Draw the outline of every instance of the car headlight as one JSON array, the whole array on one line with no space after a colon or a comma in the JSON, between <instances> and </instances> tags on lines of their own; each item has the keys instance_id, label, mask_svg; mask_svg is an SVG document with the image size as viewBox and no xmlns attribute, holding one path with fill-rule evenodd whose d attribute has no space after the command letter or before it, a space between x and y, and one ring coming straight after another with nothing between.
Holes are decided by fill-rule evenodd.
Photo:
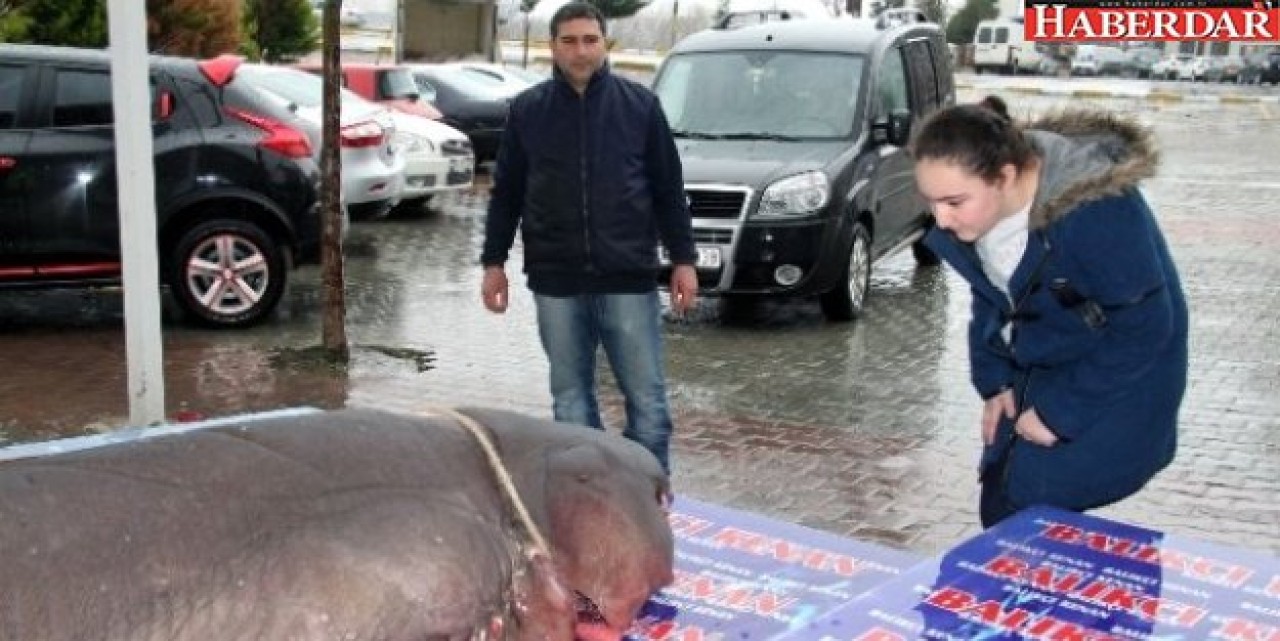
<instances>
[{"instance_id":1,"label":"car headlight","mask_svg":"<svg viewBox=\"0 0 1280 641\"><path fill-rule=\"evenodd\" d=\"M427 138L402 132L397 136L399 145L407 153L414 153L426 151L434 153L435 149L435 145Z\"/></svg>"},{"instance_id":2,"label":"car headlight","mask_svg":"<svg viewBox=\"0 0 1280 641\"><path fill-rule=\"evenodd\" d=\"M827 204L830 193L829 181L824 173L816 171L810 171L785 178L770 185L762 195L757 217L801 216L817 212Z\"/></svg>"},{"instance_id":3,"label":"car headlight","mask_svg":"<svg viewBox=\"0 0 1280 641\"><path fill-rule=\"evenodd\" d=\"M467 139L450 139L443 142L441 146L442 151L445 155L468 156L473 154L471 142Z\"/></svg>"}]
</instances>

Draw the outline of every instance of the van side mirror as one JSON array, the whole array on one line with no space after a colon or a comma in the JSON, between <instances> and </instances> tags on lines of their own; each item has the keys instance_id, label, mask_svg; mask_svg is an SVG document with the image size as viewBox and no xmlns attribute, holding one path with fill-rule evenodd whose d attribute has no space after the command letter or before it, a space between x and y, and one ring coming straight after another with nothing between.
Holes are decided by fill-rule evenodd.
<instances>
[{"instance_id":1,"label":"van side mirror","mask_svg":"<svg viewBox=\"0 0 1280 641\"><path fill-rule=\"evenodd\" d=\"M873 123L871 129L872 141L877 144L888 144L899 147L906 146L910 139L912 116L908 110L895 110L887 116L878 117Z\"/></svg>"}]
</instances>

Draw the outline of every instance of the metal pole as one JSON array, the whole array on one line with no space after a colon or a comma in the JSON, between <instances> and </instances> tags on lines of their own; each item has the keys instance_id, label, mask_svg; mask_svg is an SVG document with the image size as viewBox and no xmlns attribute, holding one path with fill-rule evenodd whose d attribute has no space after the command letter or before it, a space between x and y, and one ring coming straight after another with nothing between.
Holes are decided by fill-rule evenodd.
<instances>
[{"instance_id":1,"label":"metal pole","mask_svg":"<svg viewBox=\"0 0 1280 641\"><path fill-rule=\"evenodd\" d=\"M157 245L149 66L147 47L145 3L138 0L109 0L108 9L113 109L115 116L115 139L120 235L124 289L128 399L131 425L161 424L165 418L164 381Z\"/></svg>"},{"instance_id":2,"label":"metal pole","mask_svg":"<svg viewBox=\"0 0 1280 641\"><path fill-rule=\"evenodd\" d=\"M404 61L404 45L405 17L405 0L398 0L396 9L395 32L394 42L395 54L393 57L395 64L402 64Z\"/></svg>"},{"instance_id":3,"label":"metal pole","mask_svg":"<svg viewBox=\"0 0 1280 641\"><path fill-rule=\"evenodd\" d=\"M679 0L673 0L673 6L670 41L669 50L675 47L677 40L678 18Z\"/></svg>"}]
</instances>

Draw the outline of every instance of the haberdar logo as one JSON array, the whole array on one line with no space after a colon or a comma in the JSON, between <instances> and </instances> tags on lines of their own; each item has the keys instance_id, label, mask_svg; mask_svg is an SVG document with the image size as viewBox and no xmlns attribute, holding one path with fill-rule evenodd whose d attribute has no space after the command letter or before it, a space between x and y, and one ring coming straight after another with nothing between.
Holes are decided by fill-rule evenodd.
<instances>
[{"instance_id":1,"label":"haberdar logo","mask_svg":"<svg viewBox=\"0 0 1280 641\"><path fill-rule=\"evenodd\" d=\"M1217 41L1280 42L1280 0L1028 0L1025 6L1024 38L1028 40L1055 42L1165 41Z\"/></svg>"}]
</instances>

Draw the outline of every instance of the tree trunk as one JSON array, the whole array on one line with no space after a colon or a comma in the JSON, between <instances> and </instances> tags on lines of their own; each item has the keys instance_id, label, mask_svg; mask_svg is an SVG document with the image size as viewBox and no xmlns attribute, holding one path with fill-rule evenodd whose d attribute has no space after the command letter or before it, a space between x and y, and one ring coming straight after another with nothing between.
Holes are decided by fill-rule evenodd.
<instances>
[{"instance_id":1,"label":"tree trunk","mask_svg":"<svg viewBox=\"0 0 1280 641\"><path fill-rule=\"evenodd\" d=\"M524 36L523 45L522 68L528 68L530 39L530 25L529 12L524 12Z\"/></svg>"},{"instance_id":2,"label":"tree trunk","mask_svg":"<svg viewBox=\"0 0 1280 641\"><path fill-rule=\"evenodd\" d=\"M343 203L341 199L340 114L339 90L340 84L340 17L342 0L327 0L323 11L322 40L323 79L321 172L323 176L321 198L323 225L321 260L323 290L322 345L332 359L346 363L349 357L349 347L345 330L345 286L342 243L344 220Z\"/></svg>"}]
</instances>

